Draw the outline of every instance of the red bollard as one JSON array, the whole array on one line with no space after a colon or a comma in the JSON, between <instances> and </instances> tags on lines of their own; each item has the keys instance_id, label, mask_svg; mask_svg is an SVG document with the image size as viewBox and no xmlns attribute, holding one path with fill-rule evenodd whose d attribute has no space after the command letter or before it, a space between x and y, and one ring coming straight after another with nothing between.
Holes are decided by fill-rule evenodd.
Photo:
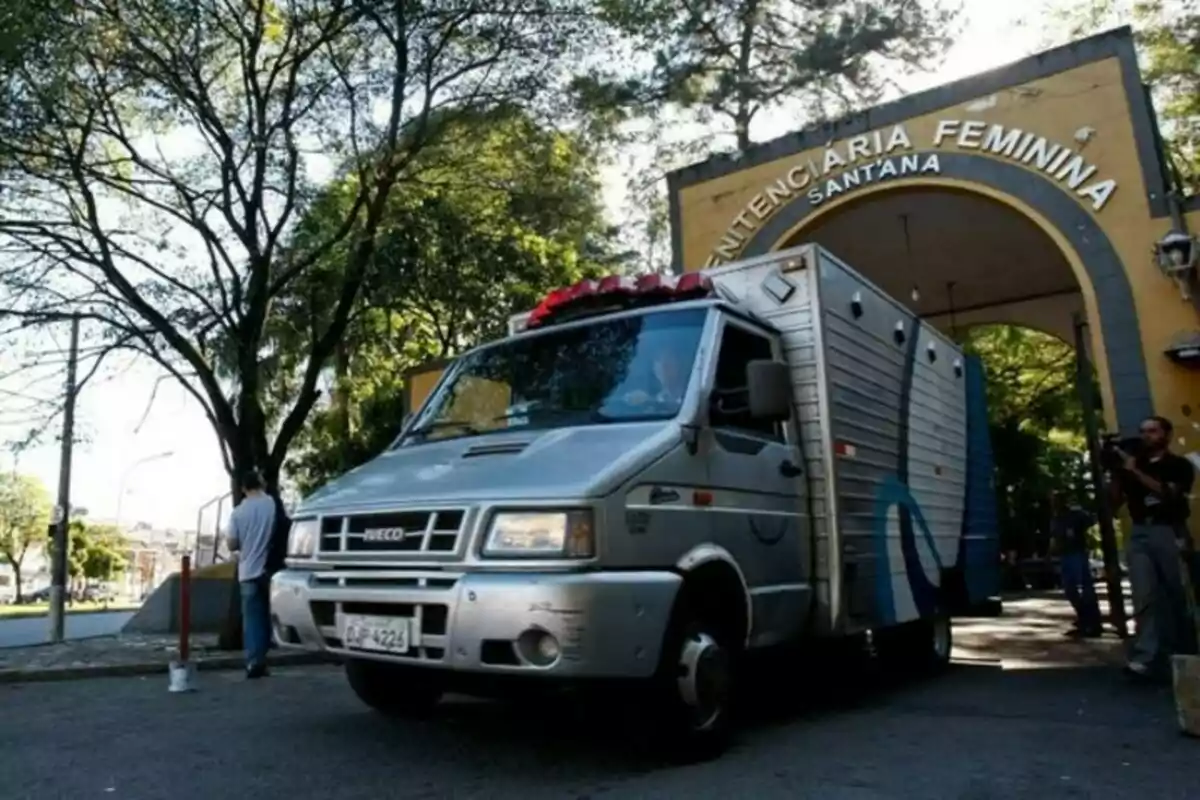
<instances>
[{"instance_id":1,"label":"red bollard","mask_svg":"<svg viewBox=\"0 0 1200 800\"><path fill-rule=\"evenodd\" d=\"M191 560L190 554L184 554L182 560L180 578L180 584L179 657L181 662L187 664L189 657L190 631L191 614L190 616L191 584L190 578Z\"/></svg>"},{"instance_id":2,"label":"red bollard","mask_svg":"<svg viewBox=\"0 0 1200 800\"><path fill-rule=\"evenodd\" d=\"M191 598L191 556L186 554L182 556L180 576L179 599L179 648L178 659L171 662L168 669L169 679L169 691L173 693L180 692L190 692L194 690L194 665L189 662L190 650Z\"/></svg>"}]
</instances>

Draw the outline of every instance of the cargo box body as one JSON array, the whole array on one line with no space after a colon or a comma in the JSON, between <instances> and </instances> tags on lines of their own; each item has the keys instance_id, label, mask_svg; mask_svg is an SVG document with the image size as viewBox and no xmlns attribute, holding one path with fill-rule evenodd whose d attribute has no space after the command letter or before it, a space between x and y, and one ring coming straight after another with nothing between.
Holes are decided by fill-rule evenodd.
<instances>
[{"instance_id":1,"label":"cargo box body","mask_svg":"<svg viewBox=\"0 0 1200 800\"><path fill-rule=\"evenodd\" d=\"M807 516L815 551L816 634L843 634L900 623L987 599L998 589L998 547L984 388L980 366L953 342L821 247L807 246L707 271L720 295L778 329L789 366L808 483Z\"/></svg>"}]
</instances>

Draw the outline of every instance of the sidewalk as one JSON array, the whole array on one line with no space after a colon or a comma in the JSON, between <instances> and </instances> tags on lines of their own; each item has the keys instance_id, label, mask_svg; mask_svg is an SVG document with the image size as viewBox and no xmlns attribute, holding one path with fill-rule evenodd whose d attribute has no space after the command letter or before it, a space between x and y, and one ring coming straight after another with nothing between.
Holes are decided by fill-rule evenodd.
<instances>
[{"instance_id":1,"label":"sidewalk","mask_svg":"<svg viewBox=\"0 0 1200 800\"><path fill-rule=\"evenodd\" d=\"M1125 664L1125 644L1108 625L1101 639L1073 639L1064 635L1070 628L1075 617L1073 611L1060 592L1027 592L1005 596L1002 616L994 618L961 618L954 621L954 658L965 661L996 663L1003 669L1025 669L1108 666L1119 670ZM1106 597L1102 593L1100 599L1102 611L1107 614L1108 607Z\"/></svg>"},{"instance_id":2,"label":"sidewalk","mask_svg":"<svg viewBox=\"0 0 1200 800\"><path fill-rule=\"evenodd\" d=\"M176 635L162 636L130 634L92 638L62 643L0 649L0 684L41 681L67 680L83 678L166 673L168 664L176 657L179 641ZM197 635L192 637L190 659L199 670L241 669L244 665L242 653L216 650L216 635ZM268 659L271 665L323 663L329 659L319 654L272 651Z\"/></svg>"}]
</instances>

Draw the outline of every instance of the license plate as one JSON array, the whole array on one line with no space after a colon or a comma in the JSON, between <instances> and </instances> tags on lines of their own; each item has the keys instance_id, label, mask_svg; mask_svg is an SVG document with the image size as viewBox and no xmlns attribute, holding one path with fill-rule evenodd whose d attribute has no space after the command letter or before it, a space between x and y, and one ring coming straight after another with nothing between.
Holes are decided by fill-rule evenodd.
<instances>
[{"instance_id":1,"label":"license plate","mask_svg":"<svg viewBox=\"0 0 1200 800\"><path fill-rule=\"evenodd\" d=\"M341 640L346 648L389 653L406 653L410 647L410 619L399 617L385 617L354 615L341 615L339 619L339 631Z\"/></svg>"}]
</instances>

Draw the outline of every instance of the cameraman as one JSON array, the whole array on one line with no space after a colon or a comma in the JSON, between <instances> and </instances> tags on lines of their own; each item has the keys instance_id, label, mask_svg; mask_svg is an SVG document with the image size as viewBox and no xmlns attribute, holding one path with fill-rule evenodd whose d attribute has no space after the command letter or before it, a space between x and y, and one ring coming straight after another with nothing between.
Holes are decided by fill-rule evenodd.
<instances>
[{"instance_id":1,"label":"cameraman","mask_svg":"<svg viewBox=\"0 0 1200 800\"><path fill-rule=\"evenodd\" d=\"M1186 626L1186 600L1179 552L1187 537L1188 495L1193 485L1194 471L1189 461L1168 451L1173 424L1163 417L1154 416L1144 420L1140 427L1140 446L1135 456L1114 447L1122 462L1110 484L1116 509L1127 502L1133 524L1128 541L1128 560L1136 629L1127 670L1133 676L1143 678L1161 676L1169 666L1169 655L1186 646L1180 635Z\"/></svg>"}]
</instances>

